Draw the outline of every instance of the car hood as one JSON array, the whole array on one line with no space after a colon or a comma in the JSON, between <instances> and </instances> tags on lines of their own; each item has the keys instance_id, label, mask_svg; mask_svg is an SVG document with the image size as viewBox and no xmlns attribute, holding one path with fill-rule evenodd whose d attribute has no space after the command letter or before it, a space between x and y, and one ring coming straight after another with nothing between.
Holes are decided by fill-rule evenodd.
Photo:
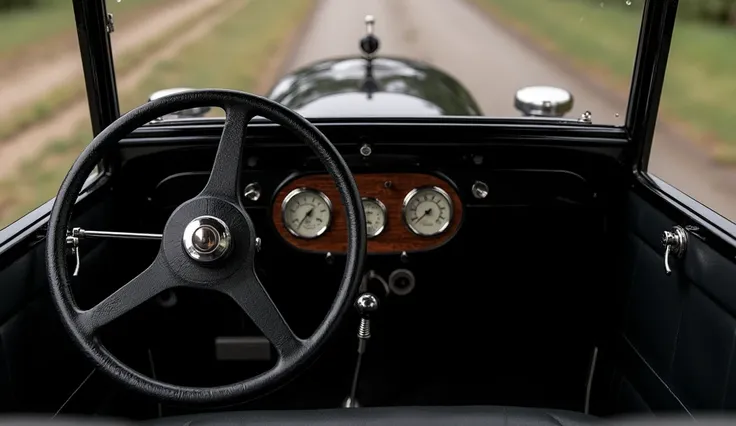
<instances>
[{"instance_id":1,"label":"car hood","mask_svg":"<svg viewBox=\"0 0 736 426\"><path fill-rule=\"evenodd\" d=\"M297 70L281 79L266 96L308 117L361 116L415 116L438 115L482 115L477 103L462 85L451 76L429 65L416 61L383 57L369 60L359 57L349 57L322 61Z\"/></svg>"}]
</instances>

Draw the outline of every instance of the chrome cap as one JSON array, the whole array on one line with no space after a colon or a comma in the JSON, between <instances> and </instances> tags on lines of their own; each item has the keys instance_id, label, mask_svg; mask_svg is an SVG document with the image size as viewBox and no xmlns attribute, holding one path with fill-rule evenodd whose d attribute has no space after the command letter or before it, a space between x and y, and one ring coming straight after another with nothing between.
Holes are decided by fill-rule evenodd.
<instances>
[{"instance_id":1,"label":"chrome cap","mask_svg":"<svg viewBox=\"0 0 736 426\"><path fill-rule=\"evenodd\" d=\"M229 230L226 224L220 219L210 216L200 216L189 223L185 229L183 235L183 246L188 255L193 259L202 262L210 262L221 258L228 252L232 245L232 238Z\"/></svg>"},{"instance_id":2,"label":"chrome cap","mask_svg":"<svg viewBox=\"0 0 736 426\"><path fill-rule=\"evenodd\" d=\"M515 108L527 116L552 117L561 117L572 110L573 106L573 97L571 93L566 90L559 88L547 86L531 86L520 89L516 92L515 101Z\"/></svg>"},{"instance_id":3,"label":"chrome cap","mask_svg":"<svg viewBox=\"0 0 736 426\"><path fill-rule=\"evenodd\" d=\"M360 314L368 314L373 312L378 309L378 299L372 294L368 293L364 293L358 297L355 303L356 308Z\"/></svg>"}]
</instances>

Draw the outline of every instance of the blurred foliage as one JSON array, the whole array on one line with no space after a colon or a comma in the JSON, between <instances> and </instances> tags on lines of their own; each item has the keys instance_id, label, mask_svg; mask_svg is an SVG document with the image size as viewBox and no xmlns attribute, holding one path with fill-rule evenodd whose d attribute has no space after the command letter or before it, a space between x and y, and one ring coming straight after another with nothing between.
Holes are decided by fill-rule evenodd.
<instances>
[{"instance_id":1,"label":"blurred foliage","mask_svg":"<svg viewBox=\"0 0 736 426\"><path fill-rule=\"evenodd\" d=\"M679 0L678 16L686 18L692 18L720 24L727 24L736 26L736 0Z\"/></svg>"},{"instance_id":2,"label":"blurred foliage","mask_svg":"<svg viewBox=\"0 0 736 426\"><path fill-rule=\"evenodd\" d=\"M35 7L40 0L0 0L0 12L2 11L14 9L29 8Z\"/></svg>"},{"instance_id":3,"label":"blurred foliage","mask_svg":"<svg viewBox=\"0 0 736 426\"><path fill-rule=\"evenodd\" d=\"M736 26L736 0L679 0L678 11L678 17L682 19L695 20L716 24ZM646 0L585 0L590 2L597 3L602 7L623 7L628 8L639 14Z\"/></svg>"}]
</instances>

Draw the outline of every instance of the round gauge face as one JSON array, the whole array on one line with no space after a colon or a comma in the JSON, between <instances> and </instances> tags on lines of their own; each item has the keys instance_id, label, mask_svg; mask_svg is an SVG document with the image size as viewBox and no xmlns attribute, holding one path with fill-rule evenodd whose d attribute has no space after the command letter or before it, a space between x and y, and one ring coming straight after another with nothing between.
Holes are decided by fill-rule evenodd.
<instances>
[{"instance_id":1,"label":"round gauge face","mask_svg":"<svg viewBox=\"0 0 736 426\"><path fill-rule=\"evenodd\" d=\"M417 235L426 236L431 236L439 234L446 230L450 223L453 213L452 202L448 194L443 190L437 187L425 187L412 190L406 197L404 201L404 208L403 212L404 220L408 228Z\"/></svg>"},{"instance_id":2,"label":"round gauge face","mask_svg":"<svg viewBox=\"0 0 736 426\"><path fill-rule=\"evenodd\" d=\"M327 197L322 193L316 190L305 188L300 188L294 190L287 195L282 205L282 213L284 224L290 233L300 238L304 238L308 239L315 238L323 234L327 230L331 220L331 203Z\"/></svg>"},{"instance_id":3,"label":"round gauge face","mask_svg":"<svg viewBox=\"0 0 736 426\"><path fill-rule=\"evenodd\" d=\"M377 199L373 198L363 198L363 207L366 219L366 233L368 238L373 238L382 233L385 227L387 218L387 214L385 205Z\"/></svg>"}]
</instances>

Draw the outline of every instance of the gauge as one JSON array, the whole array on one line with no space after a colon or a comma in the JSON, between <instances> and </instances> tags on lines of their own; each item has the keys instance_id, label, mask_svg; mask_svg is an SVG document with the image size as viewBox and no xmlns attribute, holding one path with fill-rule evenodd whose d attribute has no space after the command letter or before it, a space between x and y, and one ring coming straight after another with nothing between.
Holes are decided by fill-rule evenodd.
<instances>
[{"instance_id":1,"label":"gauge","mask_svg":"<svg viewBox=\"0 0 736 426\"><path fill-rule=\"evenodd\" d=\"M453 210L452 201L447 192L435 186L416 188L408 193L404 200L403 211L404 220L408 228L417 235L424 236L431 236L439 234L446 230L452 219Z\"/></svg>"},{"instance_id":2,"label":"gauge","mask_svg":"<svg viewBox=\"0 0 736 426\"><path fill-rule=\"evenodd\" d=\"M282 215L285 226L290 233L301 238L310 239L315 238L321 235L328 229L331 219L331 202L322 192L307 188L299 188L292 191L287 195L282 204Z\"/></svg>"},{"instance_id":3,"label":"gauge","mask_svg":"<svg viewBox=\"0 0 736 426\"><path fill-rule=\"evenodd\" d=\"M368 238L373 238L382 233L385 227L387 218L387 213L385 205L380 200L373 198L363 198L362 201L366 219L366 233Z\"/></svg>"}]
</instances>

